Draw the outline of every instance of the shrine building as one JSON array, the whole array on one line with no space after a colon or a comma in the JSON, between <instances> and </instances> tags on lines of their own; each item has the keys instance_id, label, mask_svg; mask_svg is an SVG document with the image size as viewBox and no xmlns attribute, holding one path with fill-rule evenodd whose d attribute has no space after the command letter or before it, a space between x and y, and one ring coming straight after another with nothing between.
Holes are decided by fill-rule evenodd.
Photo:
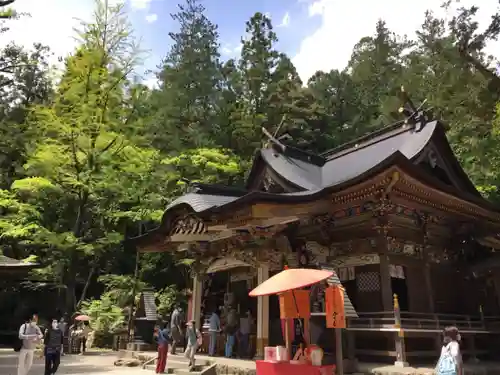
<instances>
[{"instance_id":1,"label":"shrine building","mask_svg":"<svg viewBox=\"0 0 500 375\"><path fill-rule=\"evenodd\" d=\"M160 226L134 240L140 252L172 252L183 258L195 259L191 317L201 325L213 308L235 303L241 312L251 310L257 322L255 342L257 356L262 356L264 346L283 344L277 296L260 297L255 300L248 297L248 291L288 265L292 267L333 268L346 290L351 311L347 313L347 357L368 361L412 362L438 358L442 328L453 324L459 328L464 341L464 357L490 356L499 324L493 317L500 315L500 262L496 261L495 249L500 248L500 209L481 196L460 165L449 144L442 123L432 120L422 111L409 112L406 120L393 124L320 155L312 154L284 144L274 138L256 154L244 189L193 183L190 192L173 201L166 209ZM324 332L324 306L312 297L311 340L330 350L334 335ZM400 325L396 320L394 310L395 297L400 309Z\"/></svg>"}]
</instances>

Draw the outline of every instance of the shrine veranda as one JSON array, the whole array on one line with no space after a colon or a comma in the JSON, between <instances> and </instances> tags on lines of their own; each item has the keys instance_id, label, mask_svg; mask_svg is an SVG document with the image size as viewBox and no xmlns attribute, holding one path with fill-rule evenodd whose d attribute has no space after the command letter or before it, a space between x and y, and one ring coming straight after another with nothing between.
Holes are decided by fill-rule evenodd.
<instances>
[{"instance_id":1,"label":"shrine veranda","mask_svg":"<svg viewBox=\"0 0 500 375\"><path fill-rule=\"evenodd\" d=\"M285 266L334 269L349 299L345 352L349 359L377 360L404 363L436 358L440 345L440 333L445 326L454 325L460 329L464 342L464 357L494 357L500 319L500 274L494 250L500 248L500 209L482 197L464 172L451 149L442 124L421 114L407 121L394 124L321 155L311 154L273 140L256 154L245 189L197 184L191 185L191 191L172 202L167 208L159 227L133 240L140 252L166 251L195 260L191 316L200 326L207 311L205 292L216 272L229 272L227 291L232 291L232 283L245 282L248 291ZM256 331L256 356L261 357L265 346L282 344L281 325L276 297L258 297L255 302ZM324 308L320 290L312 294L311 340L334 354L333 335L324 328ZM395 316L395 297L401 311Z\"/></svg>"}]
</instances>

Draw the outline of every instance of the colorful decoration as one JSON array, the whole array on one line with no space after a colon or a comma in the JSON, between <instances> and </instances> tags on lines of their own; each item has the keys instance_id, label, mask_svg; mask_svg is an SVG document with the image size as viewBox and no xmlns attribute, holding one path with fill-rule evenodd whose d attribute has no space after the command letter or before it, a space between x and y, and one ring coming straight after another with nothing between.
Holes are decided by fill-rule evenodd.
<instances>
[{"instance_id":1,"label":"colorful decoration","mask_svg":"<svg viewBox=\"0 0 500 375\"><path fill-rule=\"evenodd\" d=\"M344 289L340 286L334 285L329 287L325 290L326 320L326 324L327 328L346 328L346 323L344 305Z\"/></svg>"}]
</instances>

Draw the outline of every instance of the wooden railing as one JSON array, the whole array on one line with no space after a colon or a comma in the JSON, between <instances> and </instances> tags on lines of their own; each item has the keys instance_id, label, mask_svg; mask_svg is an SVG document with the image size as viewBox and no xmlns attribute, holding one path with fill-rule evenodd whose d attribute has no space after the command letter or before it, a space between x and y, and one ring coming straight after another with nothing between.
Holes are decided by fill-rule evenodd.
<instances>
[{"instance_id":1,"label":"wooden railing","mask_svg":"<svg viewBox=\"0 0 500 375\"><path fill-rule=\"evenodd\" d=\"M500 317L488 317L448 314L416 313L400 312L401 318L401 328L407 331L441 331L447 326L455 326L461 331L468 332L500 332ZM363 330L394 331L398 330L395 316L393 311L380 312L358 313L359 317L349 319L349 328L355 330Z\"/></svg>"}]
</instances>

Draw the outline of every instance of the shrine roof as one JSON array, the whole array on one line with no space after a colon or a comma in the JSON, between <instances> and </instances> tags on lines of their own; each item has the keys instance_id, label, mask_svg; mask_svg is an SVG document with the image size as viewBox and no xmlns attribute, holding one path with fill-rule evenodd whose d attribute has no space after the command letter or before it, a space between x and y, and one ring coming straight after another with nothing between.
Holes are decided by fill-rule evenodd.
<instances>
[{"instance_id":1,"label":"shrine roof","mask_svg":"<svg viewBox=\"0 0 500 375\"><path fill-rule=\"evenodd\" d=\"M497 213L500 209L483 198L462 169L447 140L444 128L437 120L428 122L408 124L402 121L348 143L321 155L317 155L275 142L271 142L271 147L261 149L257 154L247 182L259 178L259 169L264 165L291 185L297 191L284 193L271 193L258 190L240 189L217 185L192 184L188 193L174 200L167 207L160 226L148 235L160 234L163 228L167 228L172 217L171 212L184 208L195 212L201 217L233 210L257 203L306 203L322 197L327 193L335 193L364 182L391 167L396 166L422 183L437 190ZM428 144L435 147L457 180L457 184L451 185L442 181L416 164Z\"/></svg>"},{"instance_id":2,"label":"shrine roof","mask_svg":"<svg viewBox=\"0 0 500 375\"><path fill-rule=\"evenodd\" d=\"M38 264L15 259L5 256L0 253L0 269L12 271L19 270L28 270L34 268L38 266Z\"/></svg>"},{"instance_id":3,"label":"shrine roof","mask_svg":"<svg viewBox=\"0 0 500 375\"><path fill-rule=\"evenodd\" d=\"M195 184L193 191L178 198L168 205L166 212L183 205L189 206L193 211L199 213L251 201L297 202L310 200L323 191L339 188L359 182L376 171L394 162L405 164L406 168L416 173L421 181L426 181L441 190L474 203L493 208L491 204L480 195L465 173L456 159L449 145L442 125L436 120L423 125L417 124L411 125L399 122L348 143L321 155L316 155L288 146L263 148L259 151L248 179L255 178L256 166L262 161L275 172L299 190L287 193L271 193L232 188L214 185ZM463 189L447 186L432 176L424 174L412 163L431 141L446 155L449 166L460 179Z\"/></svg>"},{"instance_id":4,"label":"shrine roof","mask_svg":"<svg viewBox=\"0 0 500 375\"><path fill-rule=\"evenodd\" d=\"M459 178L467 192L479 196L480 195L465 173L456 159L448 143L443 126L437 120L428 123L410 125L403 122L399 122L340 146L321 155L315 155L287 146L266 148L259 151L246 184L250 186L255 178L260 164L264 163L273 171L291 185L300 190L313 190L333 186L349 180L366 172L397 152L402 153L409 161L417 158L428 144L432 141L442 150L450 167Z\"/></svg>"}]
</instances>

